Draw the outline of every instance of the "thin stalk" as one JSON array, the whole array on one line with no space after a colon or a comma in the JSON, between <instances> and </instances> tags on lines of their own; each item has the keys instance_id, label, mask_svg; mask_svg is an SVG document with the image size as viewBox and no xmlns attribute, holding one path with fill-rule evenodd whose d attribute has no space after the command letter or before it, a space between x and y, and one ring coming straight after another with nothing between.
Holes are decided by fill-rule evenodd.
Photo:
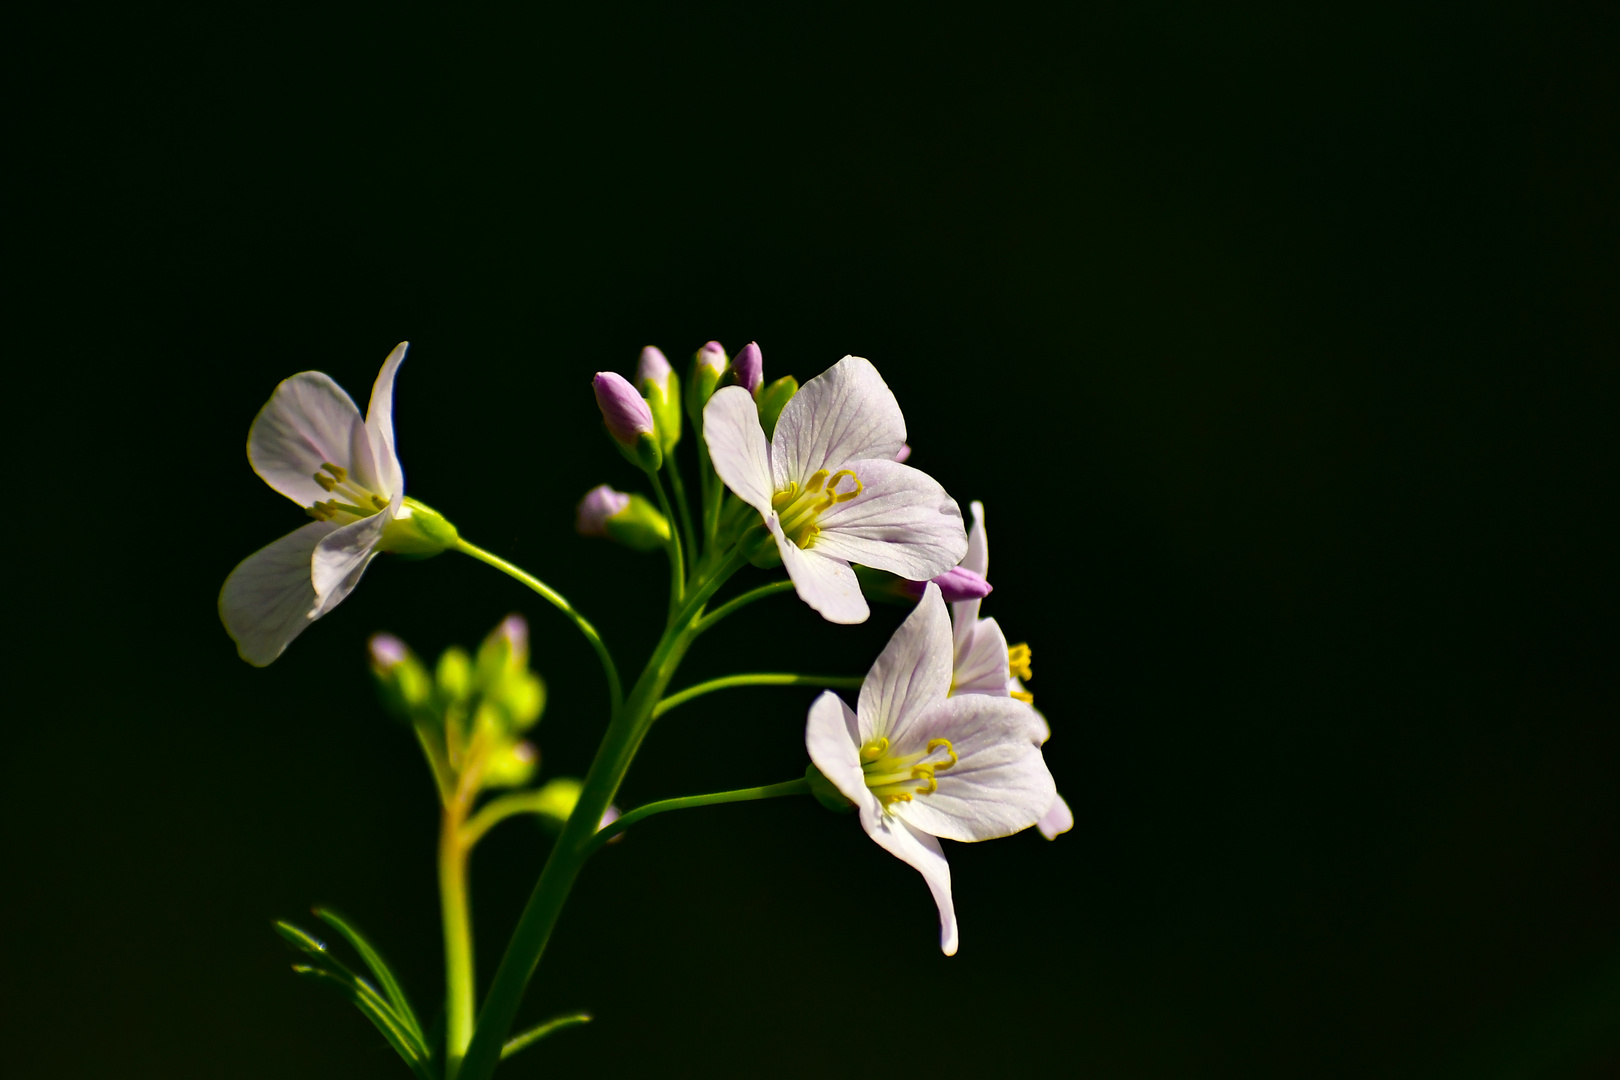
<instances>
[{"instance_id":1,"label":"thin stalk","mask_svg":"<svg viewBox=\"0 0 1620 1080\"><path fill-rule=\"evenodd\" d=\"M748 801L810 793L808 779L801 777L796 779L772 785L733 790L724 792L670 799L644 805L624 815L596 834L590 842L592 851L597 849L630 826L651 816L671 811L733 802Z\"/></svg>"},{"instance_id":2,"label":"thin stalk","mask_svg":"<svg viewBox=\"0 0 1620 1080\"><path fill-rule=\"evenodd\" d=\"M683 596L685 585L684 564L680 534L674 523L674 512L656 471L648 470L647 474L655 491L661 511L671 526L669 539L665 545L670 563L670 589L669 612L671 616L677 609Z\"/></svg>"},{"instance_id":3,"label":"thin stalk","mask_svg":"<svg viewBox=\"0 0 1620 1080\"><path fill-rule=\"evenodd\" d=\"M623 703L623 694L619 675L611 656L594 626L558 593L536 577L499 557L462 539L457 539L456 549L505 573L533 590L551 603L570 619L590 643L597 654L607 680L612 710L617 712Z\"/></svg>"},{"instance_id":4,"label":"thin stalk","mask_svg":"<svg viewBox=\"0 0 1620 1080\"><path fill-rule=\"evenodd\" d=\"M471 850L492 827L510 817L527 813L537 813L554 801L552 797L544 794L544 789L528 789L507 794L492 800L465 821L460 832L462 846Z\"/></svg>"},{"instance_id":5,"label":"thin stalk","mask_svg":"<svg viewBox=\"0 0 1620 1080\"><path fill-rule=\"evenodd\" d=\"M793 589L794 585L791 580L780 580L763 585L737 596L718 607L712 612L699 619L695 627L696 632L701 634L726 617L754 602Z\"/></svg>"},{"instance_id":6,"label":"thin stalk","mask_svg":"<svg viewBox=\"0 0 1620 1080\"><path fill-rule=\"evenodd\" d=\"M688 570L689 574L695 570L699 552L683 482L678 464L671 452L665 459L679 517L679 525L684 541Z\"/></svg>"},{"instance_id":7,"label":"thin stalk","mask_svg":"<svg viewBox=\"0 0 1620 1080\"><path fill-rule=\"evenodd\" d=\"M713 550L718 527L718 511L725 488L714 471L706 445L699 431L697 441L698 449L700 482L703 488L702 511L702 521L705 550Z\"/></svg>"},{"instance_id":8,"label":"thin stalk","mask_svg":"<svg viewBox=\"0 0 1620 1080\"><path fill-rule=\"evenodd\" d=\"M664 698L655 705L652 714L654 720L680 705L711 692L738 686L785 686L802 685L849 689L860 689L864 677L847 677L776 673L760 673L727 676L700 683Z\"/></svg>"},{"instance_id":9,"label":"thin stalk","mask_svg":"<svg viewBox=\"0 0 1620 1080\"><path fill-rule=\"evenodd\" d=\"M470 915L467 894L467 849L461 841L461 812L453 807L446 807L439 848L439 875L446 962L446 1080L454 1080L460 1060L472 1038L474 1022L474 978Z\"/></svg>"}]
</instances>

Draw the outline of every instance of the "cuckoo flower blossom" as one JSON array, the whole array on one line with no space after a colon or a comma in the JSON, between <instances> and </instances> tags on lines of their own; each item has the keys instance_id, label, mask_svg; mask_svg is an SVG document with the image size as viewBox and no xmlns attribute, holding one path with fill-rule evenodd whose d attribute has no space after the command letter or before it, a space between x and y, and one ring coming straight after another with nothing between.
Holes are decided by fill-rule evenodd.
<instances>
[{"instance_id":1,"label":"cuckoo flower blossom","mask_svg":"<svg viewBox=\"0 0 1620 1080\"><path fill-rule=\"evenodd\" d=\"M896 632L864 680L854 712L834 692L824 692L811 707L806 732L807 749L816 768L857 806L862 827L875 842L922 873L939 909L942 952L953 955L959 944L948 867L938 838L973 842L1009 835L1034 824L1054 799L1054 786L1039 749L1039 724L1030 708L1010 698L981 695L947 696L951 677L952 641L945 606L937 586L929 585L922 601Z\"/></svg>"},{"instance_id":2,"label":"cuckoo flower blossom","mask_svg":"<svg viewBox=\"0 0 1620 1080\"><path fill-rule=\"evenodd\" d=\"M833 623L859 623L870 614L850 563L858 563L914 580L927 580L952 568L967 549L959 508L938 483L924 473L892 460L906 440L905 422L894 396L868 360L850 355L808 383L786 404L767 443L753 398L739 386L716 391L703 412L704 434L716 472L729 488L763 516L800 598Z\"/></svg>"},{"instance_id":3,"label":"cuckoo flower blossom","mask_svg":"<svg viewBox=\"0 0 1620 1080\"><path fill-rule=\"evenodd\" d=\"M1025 703L1037 721L1042 745L1050 738L1050 729L1042 715L1033 708L1033 696L1025 690L1021 678L1031 677L1031 651L1027 643L1009 647L1005 636L994 618L979 618L980 597L968 597L952 604L954 658L951 693L1010 697ZM983 504L977 500L970 504L972 523L968 533L968 551L957 570L970 572L981 580L987 578L988 561ZM1054 793L1054 802L1036 825L1049 841L1073 827L1073 816L1066 802Z\"/></svg>"},{"instance_id":4,"label":"cuckoo flower blossom","mask_svg":"<svg viewBox=\"0 0 1620 1080\"><path fill-rule=\"evenodd\" d=\"M426 509L405 502L403 474L395 449L391 415L394 380L409 343L401 343L389 354L375 382L365 419L347 394L324 372L303 372L282 381L251 424L247 448L251 466L272 488L304 507L312 522L249 556L228 575L219 597L219 612L243 659L259 667L272 663L300 632L343 600L356 585L372 558L383 548L390 526Z\"/></svg>"}]
</instances>

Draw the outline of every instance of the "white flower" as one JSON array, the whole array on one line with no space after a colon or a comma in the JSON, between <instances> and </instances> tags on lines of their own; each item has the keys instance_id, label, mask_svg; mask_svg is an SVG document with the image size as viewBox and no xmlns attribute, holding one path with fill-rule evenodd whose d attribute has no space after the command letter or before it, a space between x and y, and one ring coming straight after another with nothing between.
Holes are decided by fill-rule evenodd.
<instances>
[{"instance_id":1,"label":"white flower","mask_svg":"<svg viewBox=\"0 0 1620 1080\"><path fill-rule=\"evenodd\" d=\"M393 384L409 343L402 342L388 355L375 382L365 420L349 396L324 372L303 372L282 381L251 424L247 448L251 467L274 489L305 508L312 521L246 558L227 577L219 597L219 612L243 659L259 667L272 663L301 631L346 598L379 548L388 524L412 512L404 503L404 479L395 449L391 416Z\"/></svg>"},{"instance_id":2,"label":"white flower","mask_svg":"<svg viewBox=\"0 0 1620 1080\"><path fill-rule=\"evenodd\" d=\"M892 637L861 686L857 712L832 692L822 693L810 710L806 734L807 749L816 767L858 808L862 827L875 842L922 873L939 908L942 952L953 955L959 945L947 863L937 837L972 842L1009 835L1034 824L1052 803L1054 786L1039 749L1039 726L1031 708L1010 698L981 695L947 696L951 676L952 636L939 587L929 584L922 601Z\"/></svg>"},{"instance_id":3,"label":"white flower","mask_svg":"<svg viewBox=\"0 0 1620 1080\"><path fill-rule=\"evenodd\" d=\"M952 603L954 650L951 693L1012 697L1027 704L1039 724L1042 745L1050 738L1050 729L1043 716L1033 708L1033 695L1026 691L1020 678L1030 678L1031 650L1027 644L1010 646L994 618L979 618L979 598ZM976 500L970 504L972 523L968 533L968 550L959 566L987 578L988 560L982 503ZM1036 824L1048 841L1073 827L1073 815L1064 799L1055 793L1052 805Z\"/></svg>"},{"instance_id":4,"label":"white flower","mask_svg":"<svg viewBox=\"0 0 1620 1080\"><path fill-rule=\"evenodd\" d=\"M768 444L752 396L739 386L718 390L704 408L704 434L715 469L728 487L763 516L800 598L834 623L862 623L870 613L849 563L858 563L914 580L927 580L953 567L967 549L959 507L930 476L893 460L906 441L905 421L894 396L869 361L849 355L804 386L783 409Z\"/></svg>"}]
</instances>

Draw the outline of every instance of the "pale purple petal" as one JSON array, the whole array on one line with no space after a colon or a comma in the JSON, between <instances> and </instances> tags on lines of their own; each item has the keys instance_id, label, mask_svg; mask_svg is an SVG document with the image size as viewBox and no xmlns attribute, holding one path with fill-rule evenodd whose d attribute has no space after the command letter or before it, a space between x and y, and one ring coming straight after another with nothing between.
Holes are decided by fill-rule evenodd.
<instances>
[{"instance_id":1,"label":"pale purple petal","mask_svg":"<svg viewBox=\"0 0 1620 1080\"><path fill-rule=\"evenodd\" d=\"M598 372L593 379L593 390L606 427L614 439L626 446L634 445L641 436L654 434L654 422L649 405L626 379L614 372Z\"/></svg>"},{"instance_id":2,"label":"pale purple petal","mask_svg":"<svg viewBox=\"0 0 1620 1080\"><path fill-rule=\"evenodd\" d=\"M912 449L908 444L904 444L895 454L893 458L894 462L902 463L906 462L910 457Z\"/></svg>"},{"instance_id":3,"label":"pale purple petal","mask_svg":"<svg viewBox=\"0 0 1620 1080\"><path fill-rule=\"evenodd\" d=\"M945 699L951 680L951 638L947 614L937 586L929 585L922 600L891 637L863 682L859 694L858 711L861 743L876 737L885 737L898 746L907 741L907 732L922 714Z\"/></svg>"},{"instance_id":4,"label":"pale purple petal","mask_svg":"<svg viewBox=\"0 0 1620 1080\"><path fill-rule=\"evenodd\" d=\"M338 527L330 522L312 522L259 550L240 563L225 580L218 601L219 614L228 633L236 642L242 659L258 667L274 662L288 644L313 621L311 613L317 602L312 581L312 557L320 541Z\"/></svg>"},{"instance_id":5,"label":"pale purple petal","mask_svg":"<svg viewBox=\"0 0 1620 1080\"><path fill-rule=\"evenodd\" d=\"M958 566L930 579L933 584L939 586L944 600L952 604L971 599L981 599L993 590L987 581L977 574ZM901 593L920 599L928 582L902 579L898 586Z\"/></svg>"},{"instance_id":6,"label":"pale purple petal","mask_svg":"<svg viewBox=\"0 0 1620 1080\"><path fill-rule=\"evenodd\" d=\"M858 717L839 696L831 691L824 691L810 707L806 728L806 745L812 762L842 794L858 807L877 809L877 800L866 785L859 755Z\"/></svg>"},{"instance_id":7,"label":"pale purple petal","mask_svg":"<svg viewBox=\"0 0 1620 1080\"><path fill-rule=\"evenodd\" d=\"M965 634L957 633L954 637L953 694L981 694L1003 697L1009 696L1009 665L1008 642L995 619L976 620Z\"/></svg>"},{"instance_id":8,"label":"pale purple petal","mask_svg":"<svg viewBox=\"0 0 1620 1080\"><path fill-rule=\"evenodd\" d=\"M252 468L275 490L305 507L328 498L327 491L313 480L325 462L352 469L353 449L357 436L361 444L367 444L364 423L352 400L329 376L320 372L302 372L281 382L255 418L249 431L247 449Z\"/></svg>"},{"instance_id":9,"label":"pale purple petal","mask_svg":"<svg viewBox=\"0 0 1620 1080\"><path fill-rule=\"evenodd\" d=\"M397 493L389 509L339 527L321 540L314 553L312 564L312 579L317 601L317 609L311 613L315 617L326 614L345 598L358 582L370 560L377 554L377 545L403 498Z\"/></svg>"},{"instance_id":10,"label":"pale purple petal","mask_svg":"<svg viewBox=\"0 0 1620 1080\"><path fill-rule=\"evenodd\" d=\"M388 355L374 383L365 422L377 471L378 493L389 497L404 490L403 474L396 450L392 420L394 383L398 368L405 357L409 343L401 342Z\"/></svg>"},{"instance_id":11,"label":"pale purple petal","mask_svg":"<svg viewBox=\"0 0 1620 1080\"><path fill-rule=\"evenodd\" d=\"M1035 825L1046 839L1053 840L1059 835L1072 829L1074 822L1072 811L1062 796L1056 796L1052 805Z\"/></svg>"},{"instance_id":12,"label":"pale purple petal","mask_svg":"<svg viewBox=\"0 0 1620 1080\"><path fill-rule=\"evenodd\" d=\"M802 550L783 534L776 514L772 511L765 520L775 539L785 567L800 599L830 622L842 624L860 623L868 618L870 611L860 589L856 574L847 563L820 555L814 549Z\"/></svg>"},{"instance_id":13,"label":"pale purple petal","mask_svg":"<svg viewBox=\"0 0 1620 1080\"><path fill-rule=\"evenodd\" d=\"M869 361L848 355L831 368L807 382L783 409L772 437L773 490L784 490L790 480L802 485L819 469L836 470L870 457L891 460L905 442L905 421L893 394Z\"/></svg>"},{"instance_id":14,"label":"pale purple petal","mask_svg":"<svg viewBox=\"0 0 1620 1080\"><path fill-rule=\"evenodd\" d=\"M756 342L750 342L732 359L732 371L737 384L751 395L756 391L763 381L763 372L762 353Z\"/></svg>"},{"instance_id":15,"label":"pale purple petal","mask_svg":"<svg viewBox=\"0 0 1620 1080\"><path fill-rule=\"evenodd\" d=\"M1048 722L1042 713L1035 708L1033 704L1026 701L1026 705L1034 715L1038 724L1037 739L1039 743L1043 745L1050 739L1051 731ZM1018 677L1013 677L1008 680L1007 687L1008 696L1014 696L1018 693L1027 693L1024 685Z\"/></svg>"},{"instance_id":16,"label":"pale purple petal","mask_svg":"<svg viewBox=\"0 0 1620 1080\"><path fill-rule=\"evenodd\" d=\"M764 516L772 513L770 502L773 493L768 447L754 401L747 391L734 386L720 389L706 403L703 414L703 434L715 470L727 487Z\"/></svg>"},{"instance_id":17,"label":"pale purple petal","mask_svg":"<svg viewBox=\"0 0 1620 1080\"><path fill-rule=\"evenodd\" d=\"M578 505L576 513L576 531L582 535L593 537L606 537L606 521L624 510L630 503L630 495L616 490L603 483L590 490Z\"/></svg>"},{"instance_id":18,"label":"pale purple petal","mask_svg":"<svg viewBox=\"0 0 1620 1080\"><path fill-rule=\"evenodd\" d=\"M396 636L385 632L379 632L372 635L368 642L368 647L373 665L378 669L385 672L405 661L409 654L408 648L402 640Z\"/></svg>"},{"instance_id":19,"label":"pale purple petal","mask_svg":"<svg viewBox=\"0 0 1620 1080\"><path fill-rule=\"evenodd\" d=\"M863 806L860 812L861 823L868 835L883 848L921 872L936 903L940 920L940 945L945 955L954 955L960 945L952 897L949 866L938 840L911 827L903 820Z\"/></svg>"},{"instance_id":20,"label":"pale purple petal","mask_svg":"<svg viewBox=\"0 0 1620 1080\"><path fill-rule=\"evenodd\" d=\"M694 358L695 366L707 368L717 376L724 372L727 361L724 349L717 341L709 341L699 349Z\"/></svg>"},{"instance_id":21,"label":"pale purple petal","mask_svg":"<svg viewBox=\"0 0 1620 1080\"><path fill-rule=\"evenodd\" d=\"M951 698L928 710L895 746L890 753L923 752L930 740L948 738L959 761L947 769L936 769L937 790L896 805L892 810L917 828L937 836L962 841L984 840L1009 835L1035 824L1049 808L1057 792L1039 748L1030 708L1012 698L965 695Z\"/></svg>"},{"instance_id":22,"label":"pale purple petal","mask_svg":"<svg viewBox=\"0 0 1620 1080\"><path fill-rule=\"evenodd\" d=\"M956 566L966 549L966 536L958 506L937 482L922 471L884 459L867 459L851 465L864 487L857 497L824 510L815 521L820 530L811 547L833 557L887 571L912 580L927 580Z\"/></svg>"},{"instance_id":23,"label":"pale purple petal","mask_svg":"<svg viewBox=\"0 0 1620 1080\"><path fill-rule=\"evenodd\" d=\"M961 562L962 567L987 578L988 570L987 542L984 524L984 510L982 502L976 500L970 503L971 525L968 530L968 549ZM968 598L954 604L952 609L953 621L960 651L964 633L971 628L978 617L980 606L978 599Z\"/></svg>"},{"instance_id":24,"label":"pale purple petal","mask_svg":"<svg viewBox=\"0 0 1620 1080\"><path fill-rule=\"evenodd\" d=\"M645 386L649 384L665 387L668 381L673 375L673 370L664 354L658 348L648 345L642 350L638 365L636 382L638 386Z\"/></svg>"}]
</instances>

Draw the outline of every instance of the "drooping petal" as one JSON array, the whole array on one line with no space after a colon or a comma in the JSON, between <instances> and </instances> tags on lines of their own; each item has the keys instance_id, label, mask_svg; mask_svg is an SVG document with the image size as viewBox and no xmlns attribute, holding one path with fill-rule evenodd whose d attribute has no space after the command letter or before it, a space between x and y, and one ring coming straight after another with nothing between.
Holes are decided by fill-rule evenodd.
<instances>
[{"instance_id":1,"label":"drooping petal","mask_svg":"<svg viewBox=\"0 0 1620 1080\"><path fill-rule=\"evenodd\" d=\"M951 892L950 870L941 846L934 837L909 826L904 820L885 814L874 806L871 810L863 806L860 813L862 826L871 838L882 847L919 871L923 876L936 903L940 920L940 945L945 956L954 955L958 948L959 938Z\"/></svg>"},{"instance_id":2,"label":"drooping petal","mask_svg":"<svg viewBox=\"0 0 1620 1080\"><path fill-rule=\"evenodd\" d=\"M732 386L718 390L705 405L703 434L715 469L726 486L762 514L771 515L772 480L769 447L759 420L756 404L748 392L740 387Z\"/></svg>"},{"instance_id":3,"label":"drooping petal","mask_svg":"<svg viewBox=\"0 0 1620 1080\"><path fill-rule=\"evenodd\" d=\"M876 799L866 785L859 755L858 719L855 712L836 694L826 690L811 704L806 727L806 745L812 762L843 795L859 807L876 809Z\"/></svg>"},{"instance_id":4,"label":"drooping petal","mask_svg":"<svg viewBox=\"0 0 1620 1080\"><path fill-rule=\"evenodd\" d=\"M315 551L312 562L312 578L316 599L316 608L312 613L312 618L326 614L345 598L358 582L370 560L377 554L377 546L385 529L403 501L403 495L396 494L389 509L342 526L321 540Z\"/></svg>"},{"instance_id":5,"label":"drooping petal","mask_svg":"<svg viewBox=\"0 0 1620 1080\"><path fill-rule=\"evenodd\" d=\"M858 706L860 743L882 736L897 746L906 744L907 732L922 715L945 699L951 680L951 642L948 618L938 587L929 583L922 600L891 637L861 685Z\"/></svg>"},{"instance_id":6,"label":"drooping petal","mask_svg":"<svg viewBox=\"0 0 1620 1080\"><path fill-rule=\"evenodd\" d=\"M864 489L852 500L823 509L816 521L820 531L812 546L831 556L898 574L912 580L928 580L954 567L966 551L967 540L959 508L939 484L922 471L889 460L873 459L856 462L852 466Z\"/></svg>"},{"instance_id":7,"label":"drooping petal","mask_svg":"<svg viewBox=\"0 0 1620 1080\"><path fill-rule=\"evenodd\" d=\"M289 643L311 623L311 612L316 603L312 577L312 557L320 541L338 528L332 522L311 522L250 555L233 570L224 583L218 599L218 612L228 633L237 643L239 655L250 664L263 667L274 661Z\"/></svg>"},{"instance_id":8,"label":"drooping petal","mask_svg":"<svg viewBox=\"0 0 1620 1080\"><path fill-rule=\"evenodd\" d=\"M394 382L399 365L404 359L409 346L409 342L400 342L388 355L374 383L365 422L382 492L390 496L403 491L404 479L395 444L392 420Z\"/></svg>"},{"instance_id":9,"label":"drooping petal","mask_svg":"<svg viewBox=\"0 0 1620 1080\"><path fill-rule=\"evenodd\" d=\"M868 360L848 355L831 368L807 382L783 409L773 434L771 460L773 490L784 490L790 480L803 484L817 469L835 470L867 458L892 459L905 442L905 421L893 394Z\"/></svg>"},{"instance_id":10,"label":"drooping petal","mask_svg":"<svg viewBox=\"0 0 1620 1080\"><path fill-rule=\"evenodd\" d=\"M1026 700L1027 707L1034 713L1036 723L1037 741L1043 746L1050 739L1051 733L1049 723L1041 712ZM1008 680L1007 689L1009 696L1016 696L1021 693L1027 693L1024 683L1018 677L1013 677Z\"/></svg>"},{"instance_id":11,"label":"drooping petal","mask_svg":"<svg viewBox=\"0 0 1620 1080\"><path fill-rule=\"evenodd\" d=\"M987 540L984 523L984 510L982 501L974 500L970 505L971 524L968 530L968 549L960 565L986 578L988 574ZM964 633L970 630L980 612L980 600L970 598L954 603L952 607L953 624L959 654L963 644Z\"/></svg>"},{"instance_id":12,"label":"drooping petal","mask_svg":"<svg viewBox=\"0 0 1620 1080\"><path fill-rule=\"evenodd\" d=\"M355 442L366 443L364 423L351 398L326 373L301 372L281 382L253 420L246 449L253 469L275 490L305 507L328 498L327 491L312 478L326 462L352 470Z\"/></svg>"},{"instance_id":13,"label":"drooping petal","mask_svg":"<svg viewBox=\"0 0 1620 1080\"><path fill-rule=\"evenodd\" d=\"M765 520L775 539L785 567L800 599L830 622L841 624L863 623L869 616L870 610L862 594L854 571L847 563L823 556L814 550L802 550L783 534L778 517L773 510Z\"/></svg>"},{"instance_id":14,"label":"drooping petal","mask_svg":"<svg viewBox=\"0 0 1620 1080\"><path fill-rule=\"evenodd\" d=\"M955 649L952 694L985 694L1004 697L1009 695L1009 661L1007 641L997 622L992 619L975 620L963 635L959 627L955 637Z\"/></svg>"},{"instance_id":15,"label":"drooping petal","mask_svg":"<svg viewBox=\"0 0 1620 1080\"><path fill-rule=\"evenodd\" d=\"M1052 840L1073 828L1074 822L1072 811L1062 796L1056 796L1052 805L1035 825L1046 839Z\"/></svg>"},{"instance_id":16,"label":"drooping petal","mask_svg":"<svg viewBox=\"0 0 1620 1080\"><path fill-rule=\"evenodd\" d=\"M931 739L948 739L958 758L955 764L935 771L936 790L895 806L892 810L917 828L934 835L961 841L984 840L1009 835L1035 824L1049 808L1056 795L1055 786L1040 751L1031 709L1014 699L965 694L948 700L927 711L891 752L912 753L923 750Z\"/></svg>"}]
</instances>

